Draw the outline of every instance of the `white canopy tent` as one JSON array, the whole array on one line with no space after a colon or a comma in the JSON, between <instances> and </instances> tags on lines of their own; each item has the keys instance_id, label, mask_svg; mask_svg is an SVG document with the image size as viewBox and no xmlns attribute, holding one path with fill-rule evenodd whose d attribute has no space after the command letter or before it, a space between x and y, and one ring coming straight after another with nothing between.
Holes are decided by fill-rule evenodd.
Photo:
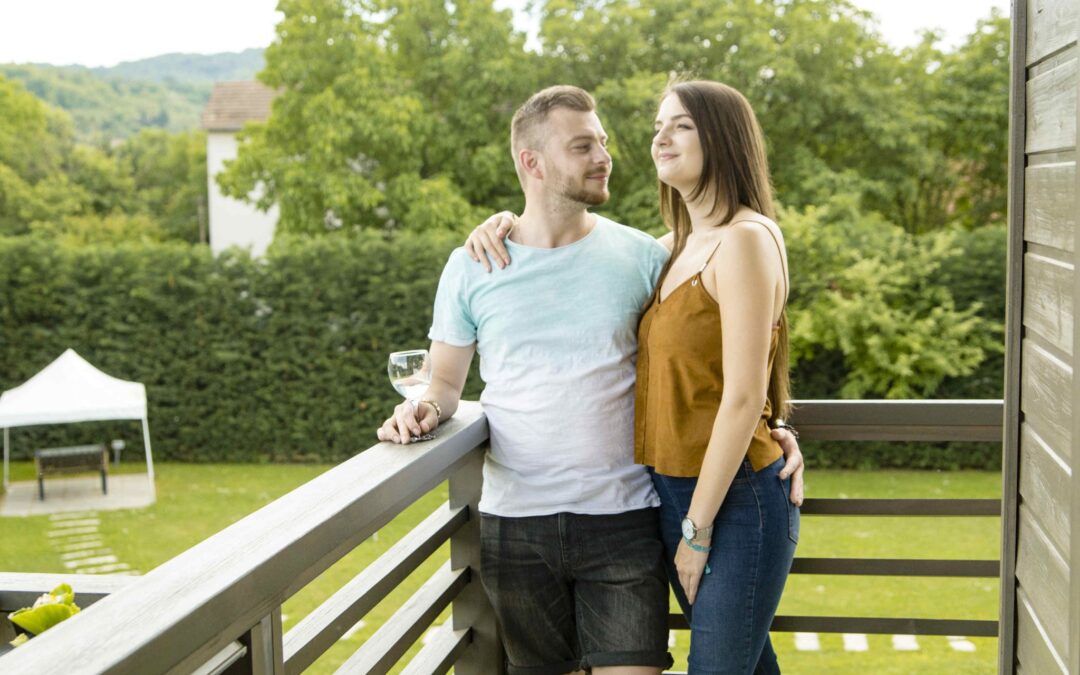
<instances>
[{"instance_id":1,"label":"white canopy tent","mask_svg":"<svg viewBox=\"0 0 1080 675\"><path fill-rule=\"evenodd\" d=\"M10 427L109 420L141 420L151 494L154 494L154 475L148 425L145 386L141 383L125 381L106 374L96 368L71 349L67 349L63 354L26 382L0 395L0 426L4 433L4 457L3 478L5 489L9 482Z\"/></svg>"}]
</instances>

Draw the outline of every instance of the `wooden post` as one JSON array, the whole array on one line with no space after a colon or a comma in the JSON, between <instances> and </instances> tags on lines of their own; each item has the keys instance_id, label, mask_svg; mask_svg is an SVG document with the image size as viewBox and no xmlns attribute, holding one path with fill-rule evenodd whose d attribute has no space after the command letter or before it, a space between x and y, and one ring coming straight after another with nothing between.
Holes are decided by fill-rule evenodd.
<instances>
[{"instance_id":1,"label":"wooden post","mask_svg":"<svg viewBox=\"0 0 1080 675\"><path fill-rule=\"evenodd\" d=\"M1080 313L1074 310L1073 339L1073 370L1072 393L1073 409L1070 467L1071 471L1070 545L1069 576L1069 638L1067 646L1066 666L1070 675L1080 675L1080 412L1077 408L1080 403L1080 370L1076 365L1080 359L1080 328L1076 323ZM1075 242L1080 242L1080 233L1074 229L1074 248L1073 253L1074 274L1073 303L1080 303L1080 248ZM1073 39L1080 50L1080 2L1074 1L1072 8L1074 26L1077 32ZM1076 128L1080 133L1080 78L1077 79L1072 100L1075 107ZM1076 181L1073 186L1074 208L1080 204L1080 171L1075 171ZM1080 161L1080 138L1074 142L1074 155Z\"/></svg>"},{"instance_id":2,"label":"wooden post","mask_svg":"<svg viewBox=\"0 0 1080 675\"><path fill-rule=\"evenodd\" d=\"M1012 0L1011 33L1008 217L1007 299L1005 347L1006 351L1003 434L1003 479L1001 529L998 674L1003 675L1014 673L1016 660L1016 558L1019 493L1018 471L1019 467L1022 328L1025 168L1026 164L1027 0Z\"/></svg>"},{"instance_id":3,"label":"wooden post","mask_svg":"<svg viewBox=\"0 0 1080 675\"><path fill-rule=\"evenodd\" d=\"M453 602L453 626L454 630L471 629L472 642L454 665L455 675L501 675L504 671L505 658L493 610L480 583L480 521L478 507L482 483L482 470L486 444L472 451L465 463L449 478L449 497L451 509L467 504L469 511L469 520L451 538L451 568L455 570L468 566L471 574L469 583Z\"/></svg>"},{"instance_id":4,"label":"wooden post","mask_svg":"<svg viewBox=\"0 0 1080 675\"><path fill-rule=\"evenodd\" d=\"M224 671L228 675L285 675L281 610L280 604L268 615L238 639L246 648L245 655Z\"/></svg>"}]
</instances>

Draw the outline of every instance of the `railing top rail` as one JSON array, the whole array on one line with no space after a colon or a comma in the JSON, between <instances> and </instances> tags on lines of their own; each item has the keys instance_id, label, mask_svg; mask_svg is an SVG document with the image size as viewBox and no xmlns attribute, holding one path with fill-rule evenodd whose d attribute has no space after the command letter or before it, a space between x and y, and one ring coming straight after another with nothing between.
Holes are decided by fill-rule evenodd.
<instances>
[{"instance_id":1,"label":"railing top rail","mask_svg":"<svg viewBox=\"0 0 1080 675\"><path fill-rule=\"evenodd\" d=\"M478 403L463 403L455 417L442 426L436 440L407 447L379 443L202 542L129 584L125 591L105 598L0 660L3 672L140 673L193 669L237 637L404 508L447 477L448 473L488 437L487 423Z\"/></svg>"}]
</instances>

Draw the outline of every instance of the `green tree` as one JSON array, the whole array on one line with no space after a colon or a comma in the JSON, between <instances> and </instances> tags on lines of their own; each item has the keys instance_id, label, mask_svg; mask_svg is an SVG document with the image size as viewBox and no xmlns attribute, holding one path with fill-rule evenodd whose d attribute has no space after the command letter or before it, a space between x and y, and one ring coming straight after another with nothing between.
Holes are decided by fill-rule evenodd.
<instances>
[{"instance_id":1,"label":"green tree","mask_svg":"<svg viewBox=\"0 0 1080 675\"><path fill-rule=\"evenodd\" d=\"M156 129L144 129L116 148L114 154L121 169L133 182L133 192L126 209L128 213L142 214L160 221L161 236L195 243L204 239L206 229L208 190L206 148L206 134L200 131L172 133Z\"/></svg>"},{"instance_id":2,"label":"green tree","mask_svg":"<svg viewBox=\"0 0 1080 675\"><path fill-rule=\"evenodd\" d=\"M118 145L102 148L76 142L69 116L31 95L20 83L0 77L0 234L62 237L81 242L116 242L129 235L136 239L177 239L199 242L200 222L204 217L207 190L205 136L200 132L171 133L149 129Z\"/></svg>"},{"instance_id":3,"label":"green tree","mask_svg":"<svg viewBox=\"0 0 1080 675\"><path fill-rule=\"evenodd\" d=\"M458 227L480 218L479 204L487 209L520 204L507 143L507 121L517 103L533 89L521 36L512 31L510 12L494 10L490 0L465 0L451 4L435 0L285 0L280 6L286 17L278 26L279 40L268 49L260 80L281 91L269 122L248 126L238 159L218 179L226 193L242 199L261 186L260 206L279 203L281 231L316 232L370 228L390 230Z\"/></svg>"},{"instance_id":4,"label":"green tree","mask_svg":"<svg viewBox=\"0 0 1080 675\"><path fill-rule=\"evenodd\" d=\"M0 77L0 234L19 234L28 232L30 222L77 211L81 208L79 200L71 191L71 182L62 171L73 150L73 136L69 118L63 113L50 108L25 90L21 84Z\"/></svg>"},{"instance_id":5,"label":"green tree","mask_svg":"<svg viewBox=\"0 0 1080 675\"><path fill-rule=\"evenodd\" d=\"M839 194L827 203L800 211L784 210L782 218L792 263L790 311L792 356L797 375L808 367L826 371L835 392L844 397L924 398L932 394L945 379L971 375L988 356L1001 351L1001 323L981 316L982 304L965 296L966 304L958 307L951 287L940 281L952 278L956 271L949 265L964 255L956 232L943 231L918 237L877 217L868 216L858 211L856 196Z\"/></svg>"}]
</instances>

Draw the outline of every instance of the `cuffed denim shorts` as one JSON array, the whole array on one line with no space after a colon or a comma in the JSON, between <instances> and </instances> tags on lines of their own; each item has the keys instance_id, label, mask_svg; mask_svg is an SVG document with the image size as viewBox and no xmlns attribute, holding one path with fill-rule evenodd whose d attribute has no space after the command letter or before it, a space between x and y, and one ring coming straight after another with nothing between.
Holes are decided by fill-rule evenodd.
<instances>
[{"instance_id":1,"label":"cuffed denim shorts","mask_svg":"<svg viewBox=\"0 0 1080 675\"><path fill-rule=\"evenodd\" d=\"M663 560L663 546L659 538L658 509L651 508L610 515L586 515L567 513L530 517L502 517L481 513L481 580L500 624L510 675L556 675L593 667L627 665L669 668L674 661L667 650L668 587Z\"/></svg>"},{"instance_id":2,"label":"cuffed denim shorts","mask_svg":"<svg viewBox=\"0 0 1080 675\"><path fill-rule=\"evenodd\" d=\"M711 571L701 579L694 605L689 605L674 566L674 555L681 539L681 521L686 516L698 479L651 474L661 501L661 529L673 591L690 624L691 642L688 660L690 675L778 675L781 671L768 635L793 559L800 528L800 510L789 501L790 479L780 479L778 474L785 464L783 458L755 473L748 460L741 465L716 517L708 564Z\"/></svg>"}]
</instances>

